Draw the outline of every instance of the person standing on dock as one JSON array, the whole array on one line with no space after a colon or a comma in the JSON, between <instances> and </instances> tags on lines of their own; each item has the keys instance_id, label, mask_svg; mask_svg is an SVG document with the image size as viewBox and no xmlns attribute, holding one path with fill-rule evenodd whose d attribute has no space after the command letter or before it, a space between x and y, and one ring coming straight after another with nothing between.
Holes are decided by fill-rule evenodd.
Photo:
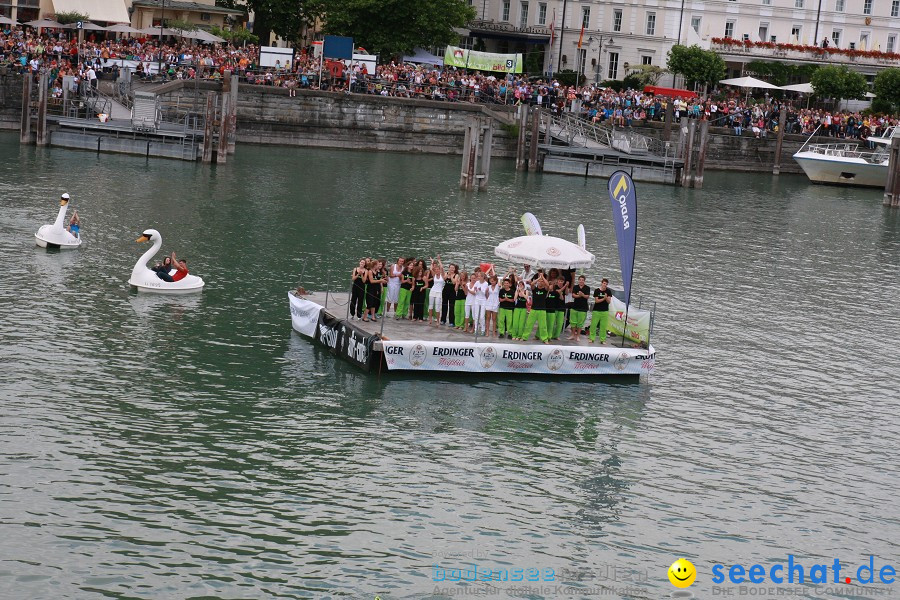
<instances>
[{"instance_id":1,"label":"person standing on dock","mask_svg":"<svg viewBox=\"0 0 900 600\"><path fill-rule=\"evenodd\" d=\"M432 285L428 302L428 322L430 326L439 326L442 315L443 294L448 276L445 272L439 254L437 260L431 259L432 266L431 271Z\"/></svg>"},{"instance_id":2,"label":"person standing on dock","mask_svg":"<svg viewBox=\"0 0 900 600\"><path fill-rule=\"evenodd\" d=\"M512 332L514 340L524 341L525 337L524 332L526 324L528 309L527 310L530 291L530 287L522 280L518 280L514 298L515 300L515 306L513 314L513 327Z\"/></svg>"},{"instance_id":3,"label":"person standing on dock","mask_svg":"<svg viewBox=\"0 0 900 600\"><path fill-rule=\"evenodd\" d=\"M559 311L558 306L561 296L561 292L555 280L552 279L547 292L545 306L546 320L548 335L549 339L557 339L557 320L565 317L564 313Z\"/></svg>"},{"instance_id":4,"label":"person standing on dock","mask_svg":"<svg viewBox=\"0 0 900 600\"><path fill-rule=\"evenodd\" d=\"M442 295L442 306L440 320L440 324L455 327L456 308L456 301L458 294L457 287L458 289L459 272L458 265L451 263L448 268L446 275L446 280Z\"/></svg>"},{"instance_id":5,"label":"person standing on dock","mask_svg":"<svg viewBox=\"0 0 900 600\"><path fill-rule=\"evenodd\" d=\"M525 325L524 334L524 342L530 339L535 323L538 325L538 336L544 344L549 344L549 337L547 329L547 320L546 307L549 285L541 268L533 285L532 294L532 308L529 314Z\"/></svg>"},{"instance_id":6,"label":"person standing on dock","mask_svg":"<svg viewBox=\"0 0 900 600\"><path fill-rule=\"evenodd\" d=\"M486 293L487 299L485 307L486 323L486 336L497 336L497 316L499 309L499 296L501 288L497 275L491 275L488 288Z\"/></svg>"},{"instance_id":7,"label":"person standing on dock","mask_svg":"<svg viewBox=\"0 0 900 600\"><path fill-rule=\"evenodd\" d=\"M486 279L486 273L482 270L476 268L476 280L474 285L475 291L475 304L476 326L481 335L486 335L485 325L485 321L488 299L489 284Z\"/></svg>"},{"instance_id":8,"label":"person standing on dock","mask_svg":"<svg viewBox=\"0 0 900 600\"><path fill-rule=\"evenodd\" d=\"M466 317L468 274L466 271L462 271L457 278L455 286L456 295L456 299L454 307L455 312L454 317L455 329L464 331L466 323Z\"/></svg>"},{"instance_id":9,"label":"person standing on dock","mask_svg":"<svg viewBox=\"0 0 900 600\"><path fill-rule=\"evenodd\" d=\"M589 328L589 339L592 344L595 340L598 328L599 329L600 343L605 343L607 333L609 304L612 296L611 290L608 289L608 279L603 277L600 287L596 288L594 292L594 303L591 322Z\"/></svg>"},{"instance_id":10,"label":"person standing on dock","mask_svg":"<svg viewBox=\"0 0 900 600\"><path fill-rule=\"evenodd\" d=\"M578 283L573 287L572 294L573 299L572 306L570 313L571 339L578 343L580 332L584 325L586 318L588 306L588 299L590 296L590 288L586 284L585 276L578 276Z\"/></svg>"},{"instance_id":11,"label":"person standing on dock","mask_svg":"<svg viewBox=\"0 0 900 600\"><path fill-rule=\"evenodd\" d=\"M389 268L390 274L388 280L387 289L386 310L385 315L393 309L396 315L398 305L400 290L401 277L403 270L405 259L401 256L394 265L393 263Z\"/></svg>"},{"instance_id":12,"label":"person standing on dock","mask_svg":"<svg viewBox=\"0 0 900 600\"><path fill-rule=\"evenodd\" d=\"M406 258L400 277L401 282L400 287L398 305L396 311L395 318L400 319L404 319L408 317L411 295L411 291L414 279L411 273L410 269L414 260L413 258Z\"/></svg>"},{"instance_id":13,"label":"person standing on dock","mask_svg":"<svg viewBox=\"0 0 900 600\"><path fill-rule=\"evenodd\" d=\"M503 280L502 288L499 292L498 296L499 300L499 308L497 332L501 338L505 335L511 339L514 331L514 311L516 303L515 298L516 292L512 287L512 282L508 277Z\"/></svg>"},{"instance_id":14,"label":"person standing on dock","mask_svg":"<svg viewBox=\"0 0 900 600\"><path fill-rule=\"evenodd\" d=\"M424 322L424 311L425 293L428 283L428 274L418 263L414 268L414 274L413 287L411 292L412 314L412 320L418 322Z\"/></svg>"},{"instance_id":15,"label":"person standing on dock","mask_svg":"<svg viewBox=\"0 0 900 600\"><path fill-rule=\"evenodd\" d=\"M380 303L383 285L388 281L385 275L383 260L376 261L372 261L373 268L369 271L368 282L366 289L366 310L369 315L369 320L373 321L377 321L376 311Z\"/></svg>"},{"instance_id":16,"label":"person standing on dock","mask_svg":"<svg viewBox=\"0 0 900 600\"><path fill-rule=\"evenodd\" d=\"M366 283L368 280L368 262L366 258L360 259L358 267L354 268L351 273L351 278L352 284L349 310L351 319L361 320L363 311L365 307L365 299Z\"/></svg>"}]
</instances>

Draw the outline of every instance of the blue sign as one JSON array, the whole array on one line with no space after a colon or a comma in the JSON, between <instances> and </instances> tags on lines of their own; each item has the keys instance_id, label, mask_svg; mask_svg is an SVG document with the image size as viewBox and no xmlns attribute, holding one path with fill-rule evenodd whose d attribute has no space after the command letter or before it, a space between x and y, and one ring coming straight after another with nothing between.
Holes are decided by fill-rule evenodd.
<instances>
[{"instance_id":1,"label":"blue sign","mask_svg":"<svg viewBox=\"0 0 900 600\"><path fill-rule=\"evenodd\" d=\"M623 283L626 300L626 304L630 304L630 296L636 244L637 214L636 203L636 192L631 177L623 171L617 171L610 176L608 183L608 189L612 205L613 219L618 246Z\"/></svg>"},{"instance_id":2,"label":"blue sign","mask_svg":"<svg viewBox=\"0 0 900 600\"><path fill-rule=\"evenodd\" d=\"M352 60L353 50L353 38L349 37L328 35L324 36L323 51L323 57L341 59Z\"/></svg>"}]
</instances>

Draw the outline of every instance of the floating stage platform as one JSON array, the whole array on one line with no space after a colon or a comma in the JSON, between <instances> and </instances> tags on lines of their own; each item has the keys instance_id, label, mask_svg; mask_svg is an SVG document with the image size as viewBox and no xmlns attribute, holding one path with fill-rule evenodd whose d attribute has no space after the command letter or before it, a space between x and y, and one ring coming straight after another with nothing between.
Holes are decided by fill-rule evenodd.
<instances>
[{"instance_id":1,"label":"floating stage platform","mask_svg":"<svg viewBox=\"0 0 900 600\"><path fill-rule=\"evenodd\" d=\"M350 321L347 317L348 294L317 292L300 295L292 291L288 293L293 329L338 357L368 372L382 373L395 371L425 372L517 374L528 376L610 376L638 378L653 372L655 361L654 348L635 348L629 340L622 348L622 337L608 337L604 345L590 343L586 335L578 343L561 338L545 345L539 340L522 342L504 338L475 336L447 327L396 319L392 316L374 321Z\"/></svg>"}]
</instances>

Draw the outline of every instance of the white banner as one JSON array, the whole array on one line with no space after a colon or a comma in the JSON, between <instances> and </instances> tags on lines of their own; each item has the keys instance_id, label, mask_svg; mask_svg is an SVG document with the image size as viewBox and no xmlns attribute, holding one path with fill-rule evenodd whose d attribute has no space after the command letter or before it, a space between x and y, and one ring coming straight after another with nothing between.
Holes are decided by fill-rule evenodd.
<instances>
[{"instance_id":1,"label":"white banner","mask_svg":"<svg viewBox=\"0 0 900 600\"><path fill-rule=\"evenodd\" d=\"M647 310L641 310L631 306L627 311L628 324L627 325L627 338L640 343L647 343L649 338L650 328L651 312ZM612 296L610 303L609 309L608 330L619 336L622 336L626 311L626 304L617 298Z\"/></svg>"},{"instance_id":2,"label":"white banner","mask_svg":"<svg viewBox=\"0 0 900 600\"><path fill-rule=\"evenodd\" d=\"M382 344L388 370L485 372L490 373L520 373L566 375L637 375L653 372L656 354L651 346L649 350L600 346L594 347L455 342L405 341L392 341L383 340Z\"/></svg>"},{"instance_id":3,"label":"white banner","mask_svg":"<svg viewBox=\"0 0 900 600\"><path fill-rule=\"evenodd\" d=\"M315 334L320 312L323 307L315 303L298 296L291 292L288 293L290 304L291 316L293 329L304 335L313 338Z\"/></svg>"}]
</instances>

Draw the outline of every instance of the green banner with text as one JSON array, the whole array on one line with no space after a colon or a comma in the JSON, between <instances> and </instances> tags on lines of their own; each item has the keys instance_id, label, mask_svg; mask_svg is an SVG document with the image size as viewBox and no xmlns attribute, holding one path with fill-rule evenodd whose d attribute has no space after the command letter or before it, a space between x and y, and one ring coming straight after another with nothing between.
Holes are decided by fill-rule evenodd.
<instances>
[{"instance_id":1,"label":"green banner with text","mask_svg":"<svg viewBox=\"0 0 900 600\"><path fill-rule=\"evenodd\" d=\"M447 46L444 59L445 66L453 66L475 70L512 73L523 73L523 63L522 54L503 54L473 51L453 46Z\"/></svg>"}]
</instances>

